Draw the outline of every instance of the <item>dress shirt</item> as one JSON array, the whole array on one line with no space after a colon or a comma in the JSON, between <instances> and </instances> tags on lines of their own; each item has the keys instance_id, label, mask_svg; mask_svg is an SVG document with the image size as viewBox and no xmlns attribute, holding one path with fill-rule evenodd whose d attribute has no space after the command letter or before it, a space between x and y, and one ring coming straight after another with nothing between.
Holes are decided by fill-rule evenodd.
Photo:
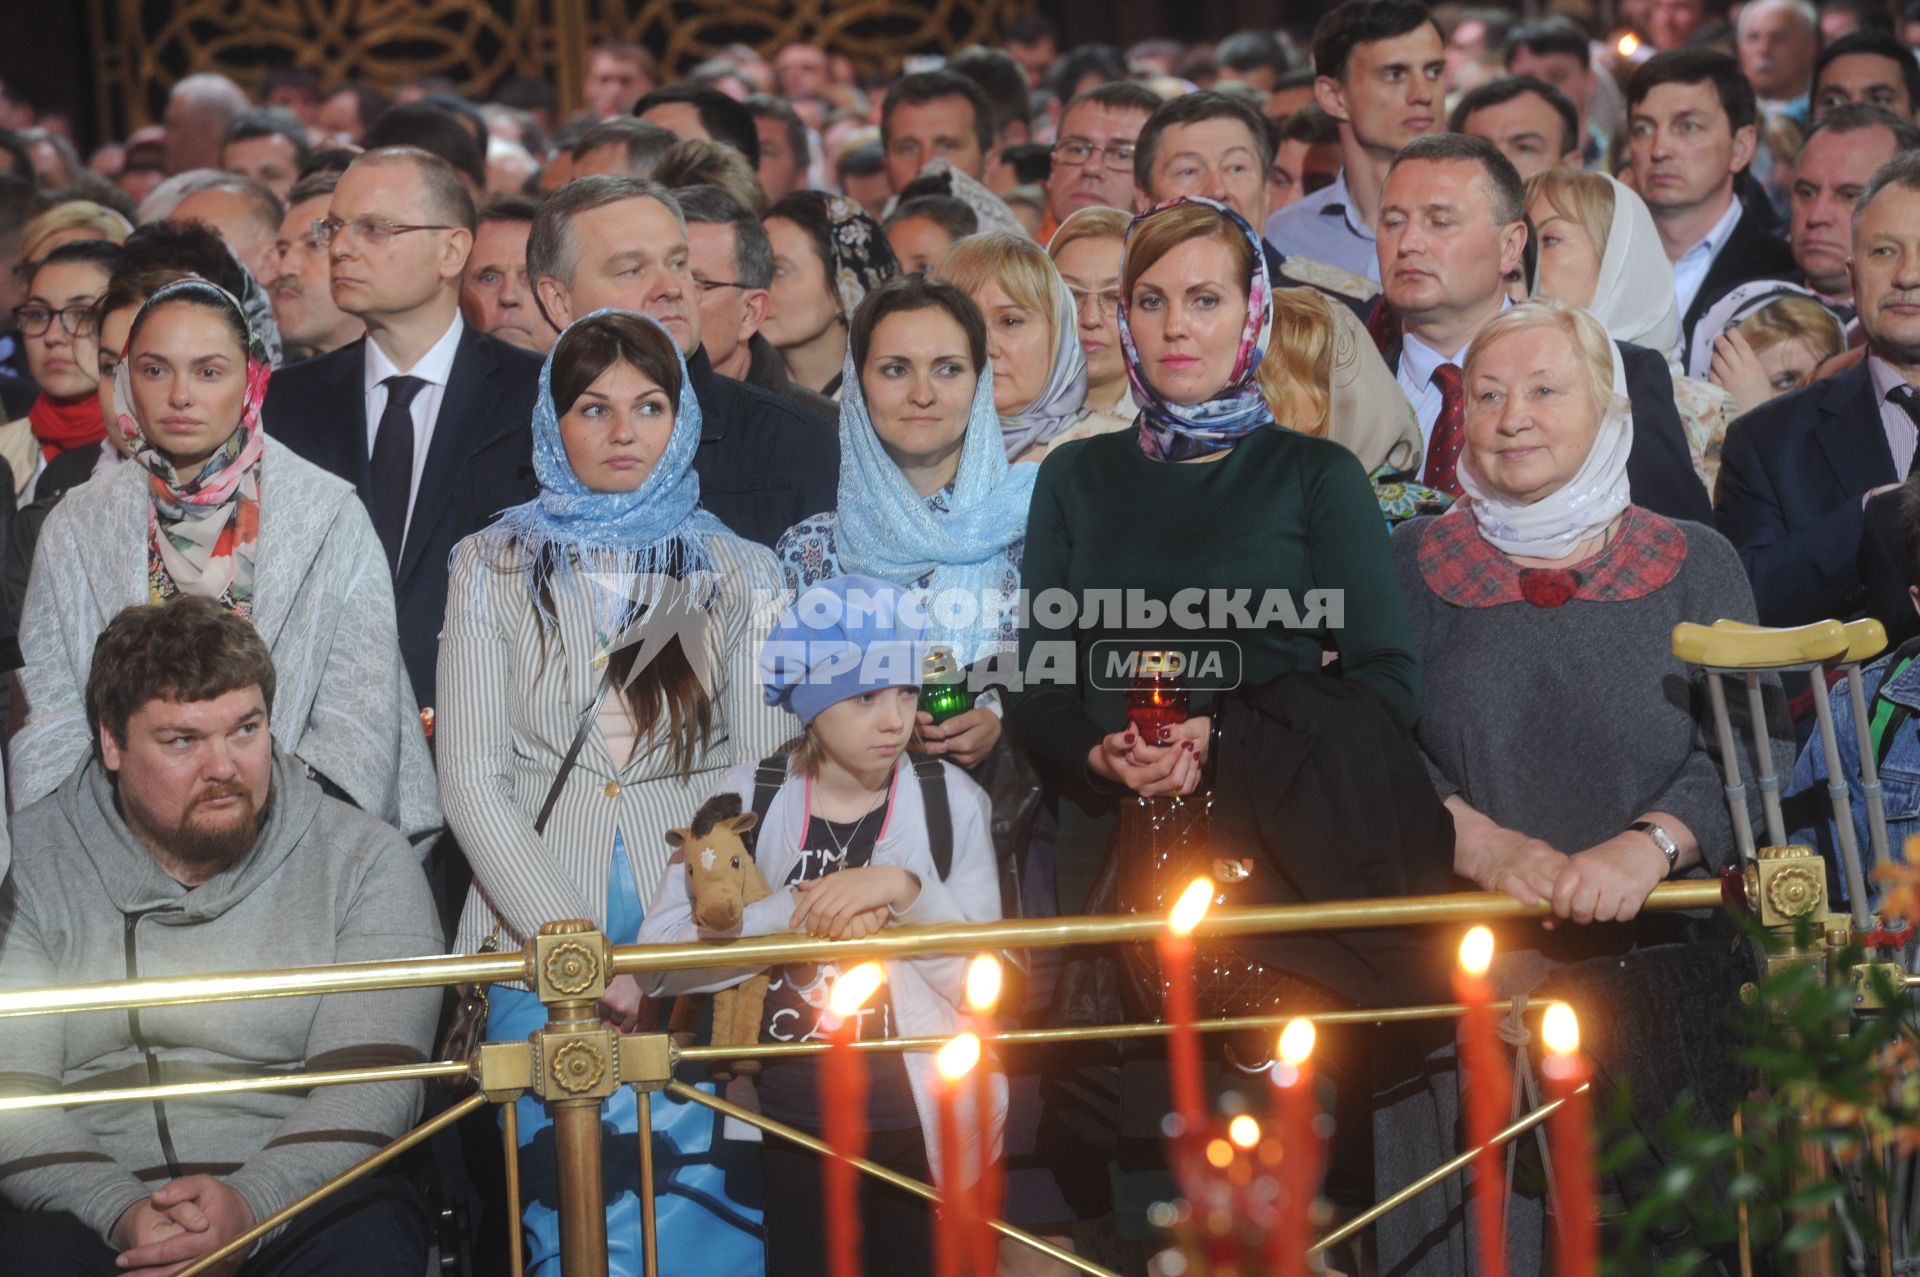
<instances>
[{"instance_id":1,"label":"dress shirt","mask_svg":"<svg viewBox=\"0 0 1920 1277\"><path fill-rule=\"evenodd\" d=\"M393 376L404 374L425 382L409 404L414 428L407 525L410 532L411 517L442 402L465 324L457 309L448 331L409 369L399 369L371 334L365 342L364 377L366 412L365 424L367 455L371 457L378 428L389 395L384 381Z\"/></svg>"},{"instance_id":2,"label":"dress shirt","mask_svg":"<svg viewBox=\"0 0 1920 1277\"><path fill-rule=\"evenodd\" d=\"M1422 438L1422 454L1426 452L1442 405L1443 395L1441 388L1434 380L1434 373L1441 365L1451 363L1463 369L1468 342L1452 355L1436 352L1410 333L1403 337L1397 376L1398 383L1413 407Z\"/></svg>"},{"instance_id":3,"label":"dress shirt","mask_svg":"<svg viewBox=\"0 0 1920 1277\"><path fill-rule=\"evenodd\" d=\"M1381 277L1375 231L1360 223L1354 210L1343 170L1332 184L1271 215L1265 227L1265 238L1286 257L1301 256L1335 266L1378 283Z\"/></svg>"},{"instance_id":4,"label":"dress shirt","mask_svg":"<svg viewBox=\"0 0 1920 1277\"><path fill-rule=\"evenodd\" d=\"M1867 361L1870 378L1897 477L1906 476L1912 465L1920 438L1920 430L1903 407L1891 397L1895 390L1908 384L1899 372L1878 355L1869 355Z\"/></svg>"},{"instance_id":5,"label":"dress shirt","mask_svg":"<svg viewBox=\"0 0 1920 1277\"><path fill-rule=\"evenodd\" d=\"M1729 208L1702 240L1687 250L1673 265L1676 293L1677 314L1686 316L1716 257L1724 247L1744 212L1740 200L1736 195L1730 197Z\"/></svg>"}]
</instances>

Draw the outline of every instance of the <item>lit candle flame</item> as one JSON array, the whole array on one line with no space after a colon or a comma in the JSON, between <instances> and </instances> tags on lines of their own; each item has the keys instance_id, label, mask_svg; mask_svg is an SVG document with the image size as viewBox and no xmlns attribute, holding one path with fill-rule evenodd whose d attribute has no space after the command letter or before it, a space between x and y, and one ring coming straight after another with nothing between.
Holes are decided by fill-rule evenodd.
<instances>
[{"instance_id":1,"label":"lit candle flame","mask_svg":"<svg viewBox=\"0 0 1920 1277\"><path fill-rule=\"evenodd\" d=\"M936 1055L936 1065L939 1076L951 1084L965 1077L978 1063L981 1053L981 1041L975 1034L968 1032L957 1035L941 1047Z\"/></svg>"},{"instance_id":2,"label":"lit candle flame","mask_svg":"<svg viewBox=\"0 0 1920 1277\"><path fill-rule=\"evenodd\" d=\"M829 1009L835 1015L843 1019L857 1015L878 990L884 979L884 969L880 963L869 961L841 973L834 983L829 995Z\"/></svg>"},{"instance_id":3,"label":"lit candle flame","mask_svg":"<svg viewBox=\"0 0 1920 1277\"><path fill-rule=\"evenodd\" d=\"M1476 977L1485 975L1491 964L1495 945L1493 933L1486 926L1476 926L1467 933L1460 946L1459 959L1461 967L1468 975Z\"/></svg>"},{"instance_id":4,"label":"lit candle flame","mask_svg":"<svg viewBox=\"0 0 1920 1277\"><path fill-rule=\"evenodd\" d=\"M1545 1011L1542 1022L1542 1038L1548 1050L1557 1055L1570 1055L1578 1051L1580 1042L1580 1032L1577 1017L1572 1007L1563 1002L1553 1002Z\"/></svg>"},{"instance_id":5,"label":"lit candle flame","mask_svg":"<svg viewBox=\"0 0 1920 1277\"><path fill-rule=\"evenodd\" d=\"M1002 969L998 957L982 953L973 958L967 968L965 985L967 1005L974 1014L983 1015L992 1012L999 999L1002 986Z\"/></svg>"},{"instance_id":6,"label":"lit candle flame","mask_svg":"<svg viewBox=\"0 0 1920 1277\"><path fill-rule=\"evenodd\" d=\"M1242 1114L1232 1118L1228 1128L1228 1137L1233 1145L1243 1150L1250 1150L1257 1146L1261 1138L1259 1123L1250 1115Z\"/></svg>"},{"instance_id":7,"label":"lit candle flame","mask_svg":"<svg viewBox=\"0 0 1920 1277\"><path fill-rule=\"evenodd\" d=\"M1624 58L1631 57L1636 53L1640 46L1640 41L1631 31L1622 34L1617 44L1617 49L1620 56Z\"/></svg>"},{"instance_id":8,"label":"lit candle flame","mask_svg":"<svg viewBox=\"0 0 1920 1277\"><path fill-rule=\"evenodd\" d=\"M1211 903L1215 886L1210 877L1202 876L1190 883L1180 896L1171 910L1169 923L1171 931L1178 936L1189 936L1204 917Z\"/></svg>"},{"instance_id":9,"label":"lit candle flame","mask_svg":"<svg viewBox=\"0 0 1920 1277\"><path fill-rule=\"evenodd\" d=\"M1225 1140L1215 1138L1206 1145L1206 1158L1213 1167L1223 1170L1232 1164L1234 1154L1233 1147Z\"/></svg>"},{"instance_id":10,"label":"lit candle flame","mask_svg":"<svg viewBox=\"0 0 1920 1277\"><path fill-rule=\"evenodd\" d=\"M1304 1017L1295 1017L1284 1027L1279 1039L1279 1055L1284 1062L1297 1068L1309 1059L1315 1047L1317 1035L1314 1024Z\"/></svg>"}]
</instances>

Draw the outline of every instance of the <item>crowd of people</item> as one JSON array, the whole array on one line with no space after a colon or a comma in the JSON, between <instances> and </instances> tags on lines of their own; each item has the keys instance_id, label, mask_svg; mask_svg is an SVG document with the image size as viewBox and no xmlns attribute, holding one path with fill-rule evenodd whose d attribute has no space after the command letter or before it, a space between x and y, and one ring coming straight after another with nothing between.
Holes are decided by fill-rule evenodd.
<instances>
[{"instance_id":1,"label":"crowd of people","mask_svg":"<svg viewBox=\"0 0 1920 1277\"><path fill-rule=\"evenodd\" d=\"M1898 647L1863 674L1894 856L1920 808L1920 11L1871 0L1621 0L1604 29L1578 0L1542 17L1416 0L1344 0L1307 30L1065 48L1045 17L1011 20L998 43L879 72L815 44L725 48L673 81L645 47L606 43L586 55L583 110L523 77L474 98L431 76L386 90L277 67L254 97L215 71L179 80L160 124L81 152L60 113L0 93L0 665L8 669L0 988L521 948L549 921L587 919L619 944L1161 909L1176 873L1205 868L1224 904L1278 903L1484 888L1551 913L1503 931L1498 990L1579 1003L1602 1087L1626 1089L1648 1148L1612 1174L1626 1199L1660 1166L1668 1105L1724 1117L1742 1087L1723 1013L1748 977L1724 918L1642 912L1656 885L1737 860L1704 676L1670 651L1676 623L1878 617ZM230 1241L404 1132L435 1096L386 1082L0 1114L0 1252L18 1272L160 1277ZM999 1012L1007 1023L1092 1028L1089 1042L998 1053L958 1173L1003 1161L1011 1221L1124 1273L1156 1272L1167 1086L1162 1048L1096 1029L1161 1013L1159 977L1127 955L1030 953ZM441 996L418 990L18 1021L0 1039L0 1094L44 1094L426 1061L445 1049ZM814 1154L656 1095L648 1136L625 1089L604 1110L612 1271L642 1271L636 1138L654 1143L662 1271L824 1273L822 1174ZM518 1228L532 1273L559 1273L561 1216L545 1109L517 1103L522 1219L503 1219L499 1136L472 1128L327 1200L221 1272L416 1277L435 1245L491 1274ZM1319 1076L1338 1125L1325 1190L1336 1212L1362 1208L1462 1147L1451 1026L1329 1031ZM1377 932L1239 940L1204 950L1208 1014L1374 1007L1442 999L1450 937ZM768 976L756 1042L820 1039L833 964L616 977L598 1007L615 1029L716 1031L700 997ZM1768 678L1744 712L1790 785L1795 839L1835 854L1829 779L1805 686ZM1329 1256L1344 1273L1475 1271L1458 1176ZM927 1052L869 1053L871 1158L915 1179L944 1178ZM962 1024L962 959L894 958L857 1036L941 1037ZM816 1135L827 1120L814 1056L682 1079ZM862 1187L870 1271L930 1271L930 1208L876 1181ZM1222 1111L1259 1110L1265 1045L1220 1038L1207 1077ZM765 884L723 907L705 895L718 834L743 839ZM1509 1213L1515 1271L1537 1271L1547 1228L1541 1196L1521 1184ZM547 1015L529 988L493 989L484 1036L523 1040ZM1844 767L1862 762L1847 697L1835 697ZM1008 1243L1009 1277L1065 1269Z\"/></svg>"}]
</instances>

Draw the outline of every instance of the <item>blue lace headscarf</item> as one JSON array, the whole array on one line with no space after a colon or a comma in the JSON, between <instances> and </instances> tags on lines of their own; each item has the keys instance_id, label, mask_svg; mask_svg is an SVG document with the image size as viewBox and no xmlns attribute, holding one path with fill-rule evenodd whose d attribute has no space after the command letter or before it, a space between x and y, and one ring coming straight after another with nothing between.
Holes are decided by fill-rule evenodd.
<instances>
[{"instance_id":1,"label":"blue lace headscarf","mask_svg":"<svg viewBox=\"0 0 1920 1277\"><path fill-rule=\"evenodd\" d=\"M618 311L603 308L574 323L555 343L540 371L533 417L534 465L541 491L533 500L505 511L488 533L523 547L530 560L529 588L542 615L549 614L539 595L539 584L550 579L558 589L577 571L651 577L668 574L682 576L711 569L710 538L731 534L721 521L699 506L700 484L692 463L702 434L702 416L684 360L664 328L647 315L628 314L659 329L680 365L680 384L673 428L666 449L638 488L625 494L593 491L578 478L567 456L551 387L553 360L577 326Z\"/></svg>"},{"instance_id":2,"label":"blue lace headscarf","mask_svg":"<svg viewBox=\"0 0 1920 1277\"><path fill-rule=\"evenodd\" d=\"M1129 247L1142 225L1171 208L1190 203L1204 205L1222 214L1247 238L1252 248L1253 270L1247 284L1248 312L1233 367L1226 384L1208 401L1193 406L1171 404L1150 385L1143 374L1130 325L1130 299L1123 293L1118 313L1118 328L1126 373L1135 403L1141 408L1139 443L1145 454L1158 460L1178 461L1232 449L1243 438L1274 421L1256 377L1266 353L1272 328L1271 287L1260 237L1243 217L1222 203L1199 197L1178 197L1162 203L1134 218L1125 239Z\"/></svg>"},{"instance_id":3,"label":"blue lace headscarf","mask_svg":"<svg viewBox=\"0 0 1920 1277\"><path fill-rule=\"evenodd\" d=\"M843 574L874 576L909 588L929 572L926 643L951 648L964 666L992 653L1000 643L998 617L977 606L983 595L1000 587L1009 549L1024 538L1037 464L1009 465L1003 448L1000 419L995 411L991 363L981 370L969 413L956 479L943 509L936 509L914 489L880 442L864 399L858 371L849 352L843 371L840 423L841 462L838 486L837 545ZM972 622L961 626L942 621L942 595L962 591L974 601Z\"/></svg>"}]
</instances>

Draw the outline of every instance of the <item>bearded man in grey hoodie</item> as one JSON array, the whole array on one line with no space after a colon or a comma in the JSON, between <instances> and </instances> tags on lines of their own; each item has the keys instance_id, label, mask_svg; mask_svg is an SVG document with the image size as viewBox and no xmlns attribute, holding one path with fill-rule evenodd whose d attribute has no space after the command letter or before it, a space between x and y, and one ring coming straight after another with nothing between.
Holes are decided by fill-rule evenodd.
<instances>
[{"instance_id":1,"label":"bearded man in grey hoodie","mask_svg":"<svg viewBox=\"0 0 1920 1277\"><path fill-rule=\"evenodd\" d=\"M0 892L0 987L27 988L145 977L395 959L443 952L437 918L420 865L399 832L322 791L297 760L275 748L267 724L276 681L269 651L249 623L205 598L123 610L98 637L85 700L96 752L56 791L15 816L13 868ZM0 1233L7 1272L109 1277L161 1273L212 1251L406 1131L422 1107L419 1083L394 1082L0 1114ZM64 1093L299 1070L326 1070L420 1062L430 1048L440 993L431 989L152 1008L147 1011L9 1020L0 1032L0 1094ZM401 1176L374 1175L330 1199L219 1271L245 1277L416 1277L424 1269L428 1231L422 1202Z\"/></svg>"}]
</instances>

